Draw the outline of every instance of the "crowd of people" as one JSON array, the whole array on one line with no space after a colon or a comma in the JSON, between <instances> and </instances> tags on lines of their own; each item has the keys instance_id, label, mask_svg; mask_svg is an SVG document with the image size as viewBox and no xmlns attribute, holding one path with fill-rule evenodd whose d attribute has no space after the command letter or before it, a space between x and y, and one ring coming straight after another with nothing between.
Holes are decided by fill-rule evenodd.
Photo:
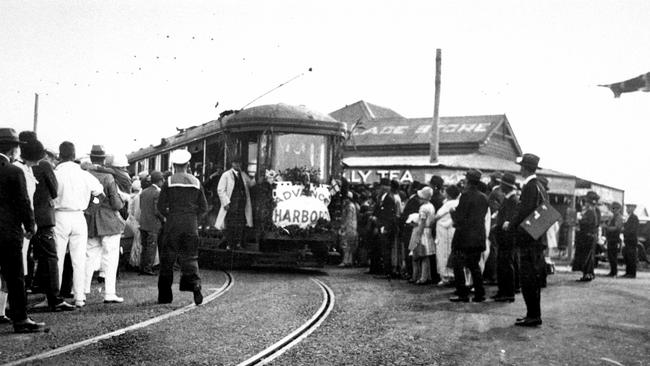
<instances>
[{"instance_id":1,"label":"crowd of people","mask_svg":"<svg viewBox=\"0 0 650 366\"><path fill-rule=\"evenodd\" d=\"M486 300L485 284L498 286L491 299L497 302L514 302L516 293L521 292L527 307L527 315L515 322L522 326L537 326L542 324L540 303L541 289L546 286L546 275L554 270L549 251L558 247L559 222L551 225L542 236L534 238L519 226L544 202L548 203L548 179L535 174L538 169L539 157L525 153L519 162L523 181L520 185L512 173L493 173L488 184L482 181L482 173L474 169L468 171L463 181L452 184L434 175L426 185L416 181L406 185L383 178L375 185L350 185L344 181L341 194L344 198L339 236L342 255L341 267L369 265L369 273L377 278L402 279L417 285L436 284L440 286L454 286L456 290L451 302L482 302ZM598 229L601 225L597 204L599 199L595 192L589 191L579 216L574 270L583 271L583 277L577 281L591 281L594 277L594 258L598 240ZM610 276L617 276L616 258L623 234L625 245L623 250L626 261L626 277L635 277L638 222L632 205L628 206L629 217L624 224L621 212L621 203L612 204L614 215L603 228L608 241L611 269Z\"/></svg>"},{"instance_id":2,"label":"crowd of people","mask_svg":"<svg viewBox=\"0 0 650 366\"><path fill-rule=\"evenodd\" d=\"M74 144L66 141L60 144L58 155L46 151L34 132L26 131L17 134L12 128L0 128L0 261L2 288L0 295L0 323L12 324L16 333L39 332L45 330L45 324L28 318L27 292L38 290L46 295L45 300L33 307L59 311L72 311L84 307L96 272L98 282L103 283L103 303L118 304L125 300L117 293L117 281L121 242L125 229L133 232L136 249L131 251L142 275L155 275L154 264L159 260L158 289L158 303L172 303L173 266L178 262L181 271L180 290L192 292L194 301L198 306L203 300L198 269L198 220L207 210L207 202L200 183L188 170L191 154L185 150L174 150L169 156L175 172L164 175L156 170L133 179L128 173L126 156L108 156L101 145L93 145L87 161L79 162ZM65 298L74 298L70 304Z\"/></svg>"}]
</instances>

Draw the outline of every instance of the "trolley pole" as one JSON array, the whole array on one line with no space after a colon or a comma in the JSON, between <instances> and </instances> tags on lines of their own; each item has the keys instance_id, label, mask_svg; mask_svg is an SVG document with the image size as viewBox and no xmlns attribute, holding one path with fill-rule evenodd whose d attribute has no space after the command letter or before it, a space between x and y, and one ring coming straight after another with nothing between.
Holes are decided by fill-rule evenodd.
<instances>
[{"instance_id":1,"label":"trolley pole","mask_svg":"<svg viewBox=\"0 0 650 366\"><path fill-rule=\"evenodd\" d=\"M33 128L33 132L35 133L37 132L38 116L38 105L39 97L38 93L35 93L34 113Z\"/></svg>"},{"instance_id":2,"label":"trolley pole","mask_svg":"<svg viewBox=\"0 0 650 366\"><path fill-rule=\"evenodd\" d=\"M439 108L440 96L441 74L441 49L436 49L436 64L435 87L434 112L433 114L431 134L430 149L430 163L437 163L438 159L439 151Z\"/></svg>"}]
</instances>

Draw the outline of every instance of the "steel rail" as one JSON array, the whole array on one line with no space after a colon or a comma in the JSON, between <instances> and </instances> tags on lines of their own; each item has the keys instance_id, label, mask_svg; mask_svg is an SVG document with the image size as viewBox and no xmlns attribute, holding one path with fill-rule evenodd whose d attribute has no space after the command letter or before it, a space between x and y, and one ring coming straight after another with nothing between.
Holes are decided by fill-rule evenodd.
<instances>
[{"instance_id":1,"label":"steel rail","mask_svg":"<svg viewBox=\"0 0 650 366\"><path fill-rule=\"evenodd\" d=\"M123 328L88 339L61 347L25 358L15 360L4 364L1 366L9 366L20 365L29 362L38 361L53 357L62 354L121 335L131 331L143 328L162 321L175 316L180 315L205 304L209 303L226 293L234 284L234 278L229 272L223 271L226 276L226 280L224 284L214 292L204 298L202 305L191 304L178 309L124 328Z\"/></svg>"},{"instance_id":2,"label":"steel rail","mask_svg":"<svg viewBox=\"0 0 650 366\"><path fill-rule=\"evenodd\" d=\"M332 290L320 280L311 278L319 286L323 295L323 301L317 312L306 322L284 338L255 355L239 364L236 366L264 365L272 361L313 333L323 322L328 316L334 306L335 298Z\"/></svg>"}]
</instances>

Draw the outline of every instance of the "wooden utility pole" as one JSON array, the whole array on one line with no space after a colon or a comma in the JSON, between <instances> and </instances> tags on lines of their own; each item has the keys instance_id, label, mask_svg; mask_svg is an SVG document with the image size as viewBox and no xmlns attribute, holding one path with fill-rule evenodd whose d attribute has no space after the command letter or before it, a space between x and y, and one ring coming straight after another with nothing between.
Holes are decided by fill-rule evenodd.
<instances>
[{"instance_id":1,"label":"wooden utility pole","mask_svg":"<svg viewBox=\"0 0 650 366\"><path fill-rule=\"evenodd\" d=\"M434 110L432 124L431 132L430 151L430 163L437 163L438 159L439 151L439 108L440 96L441 74L441 49L436 49L436 65L435 88Z\"/></svg>"},{"instance_id":2,"label":"wooden utility pole","mask_svg":"<svg viewBox=\"0 0 650 366\"><path fill-rule=\"evenodd\" d=\"M39 97L38 93L35 93L34 115L33 128L33 132L35 133L37 132L38 116L38 103Z\"/></svg>"}]
</instances>

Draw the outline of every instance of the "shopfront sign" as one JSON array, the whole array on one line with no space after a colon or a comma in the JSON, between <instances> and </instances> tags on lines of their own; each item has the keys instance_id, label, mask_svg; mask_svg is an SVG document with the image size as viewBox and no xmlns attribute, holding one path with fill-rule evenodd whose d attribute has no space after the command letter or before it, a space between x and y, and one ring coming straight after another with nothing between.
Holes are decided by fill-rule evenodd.
<instances>
[{"instance_id":1,"label":"shopfront sign","mask_svg":"<svg viewBox=\"0 0 650 366\"><path fill-rule=\"evenodd\" d=\"M447 170L434 172L433 170L421 168L411 169L403 169L395 168L393 169L347 169L343 172L345 177L350 183L359 184L370 184L379 182L381 178L386 178L390 180L395 180L405 184L410 183L414 181L418 181L422 183L429 181L434 174L440 175L447 184L455 184L464 179L465 171L459 171Z\"/></svg>"},{"instance_id":2,"label":"shopfront sign","mask_svg":"<svg viewBox=\"0 0 650 366\"><path fill-rule=\"evenodd\" d=\"M299 184L294 184L290 182L278 182L273 192L273 197L276 202L276 206L273 213L273 221L276 226L283 227L291 225L297 225L302 228L313 227L317 222L320 218L330 221L328 206L331 201L331 194L328 185L310 185L310 189L307 193L304 186Z\"/></svg>"}]
</instances>

